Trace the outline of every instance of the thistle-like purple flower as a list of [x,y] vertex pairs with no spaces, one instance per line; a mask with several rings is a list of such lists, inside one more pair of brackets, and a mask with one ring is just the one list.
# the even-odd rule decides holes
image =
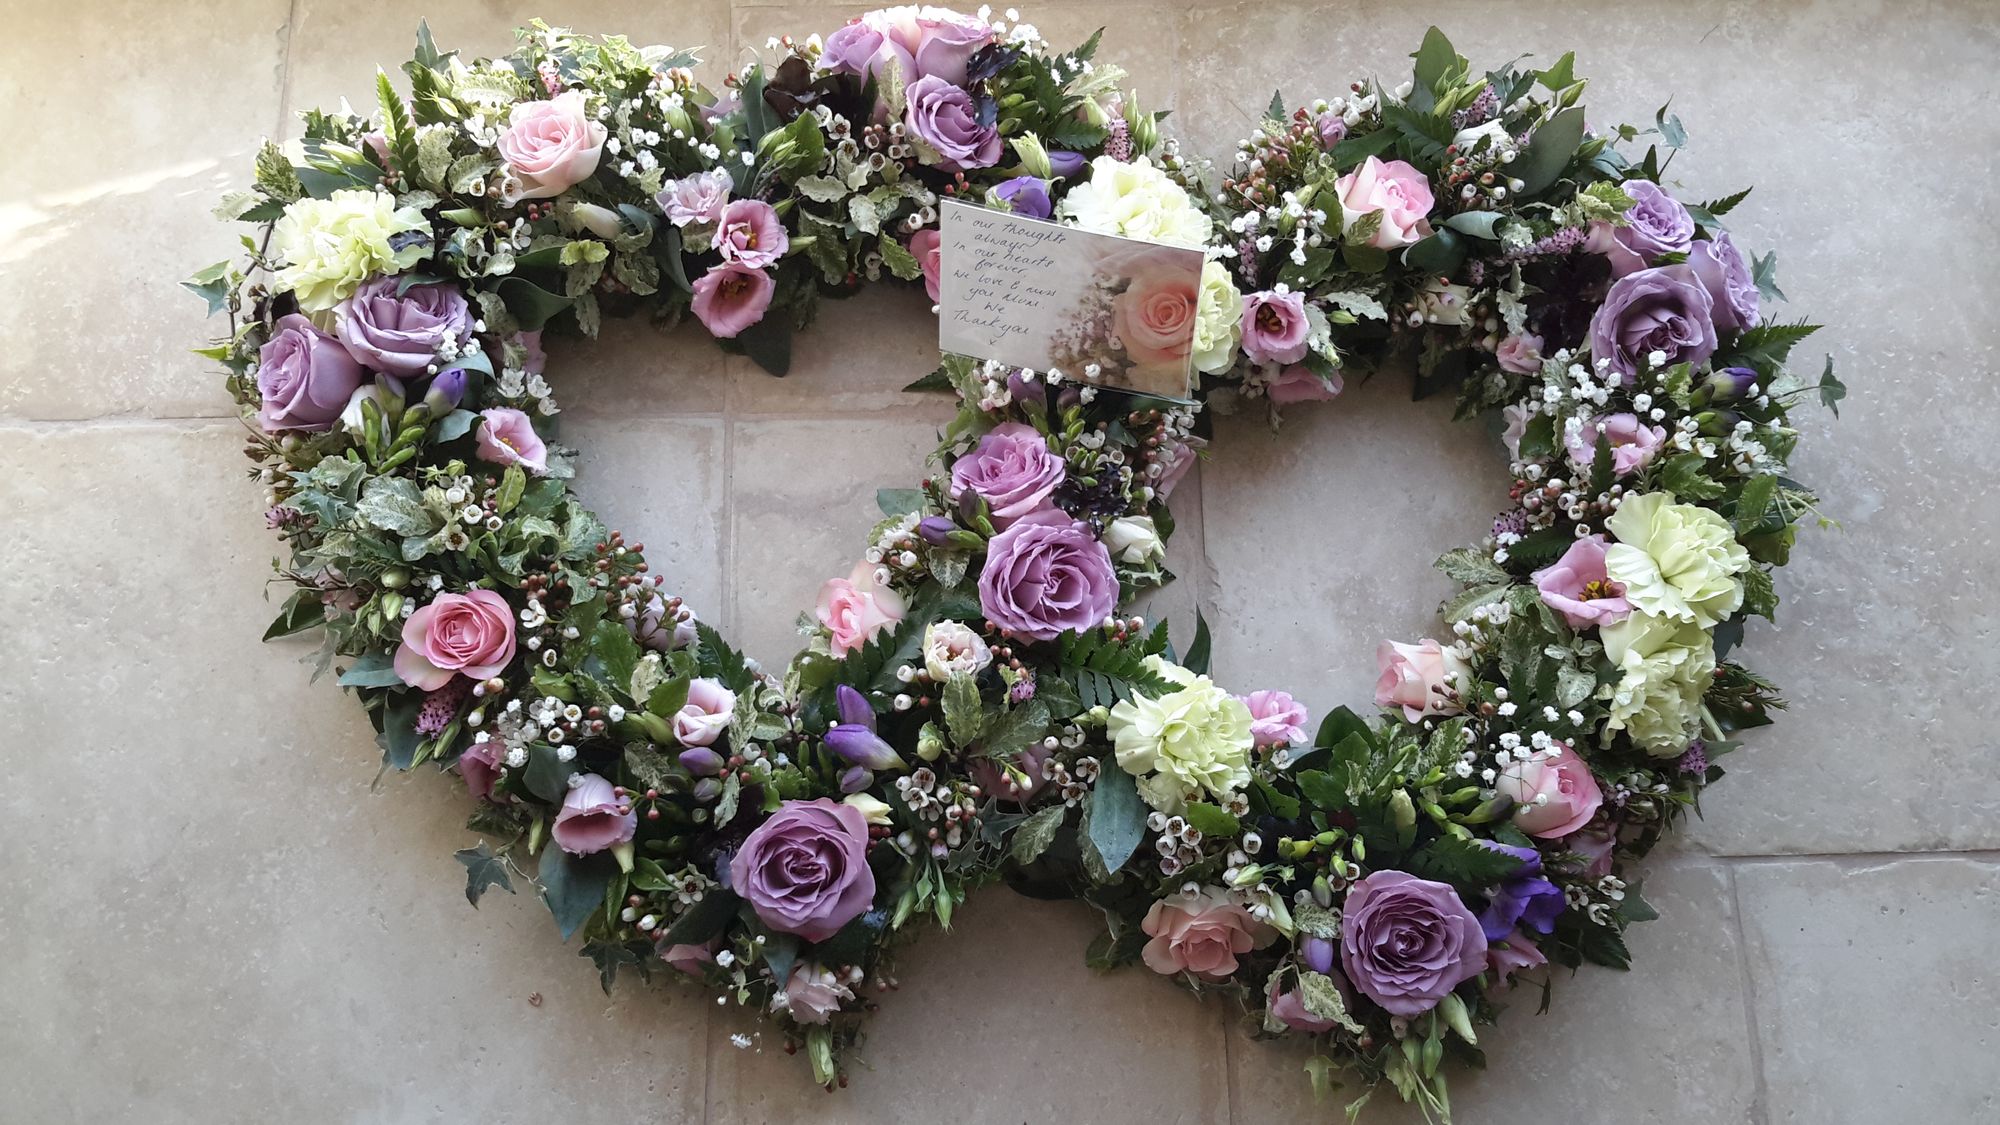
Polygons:
[[868,770],[906,769],[907,765],[890,745],[877,734],[875,714],[864,696],[849,685],[842,684],[837,687],[836,694],[840,722],[831,727],[824,737],[825,745],[849,764]]

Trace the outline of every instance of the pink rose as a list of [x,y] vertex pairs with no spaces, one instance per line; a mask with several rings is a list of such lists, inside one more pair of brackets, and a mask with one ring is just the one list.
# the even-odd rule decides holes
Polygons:
[[675,226],[706,225],[718,223],[729,200],[732,182],[728,172],[722,169],[712,169],[668,182],[655,198],[664,213]]
[[1263,291],[1245,297],[1242,324],[1242,350],[1255,363],[1293,364],[1302,359],[1307,351],[1310,327],[1306,316],[1303,295],[1297,291]]
[[565,851],[578,856],[594,854],[632,840],[636,830],[637,817],[628,800],[617,792],[611,782],[596,774],[583,774],[571,787],[550,830],[553,841]]
[[1260,749],[1302,745],[1309,739],[1303,727],[1308,721],[1308,711],[1285,691],[1259,690],[1239,697],[1249,710],[1253,719],[1251,730],[1255,744]]
[[501,776],[501,744],[498,740],[490,739],[483,742],[476,742],[462,751],[457,760],[458,771],[465,782],[470,795],[481,800],[492,800],[495,788]]
[[730,340],[761,321],[773,298],[776,283],[765,271],[737,262],[725,262],[709,270],[693,283],[692,311],[714,337]]
[[774,208],[761,200],[740,199],[729,203],[723,210],[715,240],[715,247],[725,260],[758,269],[776,264],[789,249],[788,236]]
[[718,937],[705,944],[676,944],[667,946],[660,951],[661,959],[677,970],[690,976],[701,977],[708,966],[714,964],[714,952],[711,947],[720,942]]
[[711,745],[729,729],[737,696],[714,678],[702,677],[690,681],[687,701],[672,718],[675,738],[685,747],[703,747]]
[[1434,201],[1427,176],[1408,163],[1400,160],[1384,162],[1371,155],[1354,171],[1337,179],[1335,186],[1343,211],[1343,230],[1350,229],[1366,215],[1378,212],[1381,216],[1379,225],[1369,240],[1370,245],[1387,250],[1406,246],[1432,234],[1427,218]]
[[1185,972],[1210,981],[1224,981],[1238,970],[1237,955],[1257,947],[1266,933],[1243,906],[1231,902],[1224,891],[1216,889],[1203,889],[1192,892],[1182,892],[1154,902],[1140,926],[1150,939],[1141,952],[1146,966],[1165,976]]
[[1283,368],[1276,377],[1264,385],[1265,393],[1272,404],[1282,406],[1303,402],[1331,400],[1344,390],[1344,381],[1337,370],[1327,377],[1321,376],[1303,364],[1295,364]]
[[429,692],[445,686],[456,673],[477,680],[496,677],[515,655],[514,614],[506,601],[494,590],[474,589],[465,594],[443,593],[413,613],[403,624],[401,644],[394,658],[394,672],[407,684]]
[[773,1012],[788,1012],[794,1022],[799,1024],[822,1025],[828,1023],[832,1014],[839,1010],[842,1000],[853,998],[853,992],[835,973],[819,965],[802,962],[794,966],[783,991],[773,996],[770,1007]]
[[934,228],[924,228],[911,237],[908,249],[919,262],[928,296],[934,303],[940,300],[941,238],[940,232]]
[[477,454],[483,460],[504,466],[517,464],[537,475],[547,472],[547,448],[536,432],[528,415],[518,409],[503,407],[494,407],[481,411],[481,420],[476,433]]
[[1559,613],[1575,629],[1607,626],[1624,620],[1632,610],[1624,595],[1625,585],[1609,579],[1605,563],[1607,542],[1602,535],[1591,535],[1575,541],[1558,561],[1534,574],[1533,580],[1545,604]]
[[581,91],[570,90],[550,100],[519,103],[512,108],[508,127],[499,137],[497,146],[511,176],[519,185],[506,195],[506,202],[554,197],[595,173],[607,134],[605,125],[588,117]]
[[1505,371],[1517,374],[1534,374],[1540,370],[1542,359],[1540,350],[1543,344],[1541,336],[1526,332],[1507,336],[1496,348],[1496,358],[1499,366]]
[[822,587],[816,609],[817,620],[831,632],[831,653],[836,658],[844,657],[848,652],[862,647],[879,632],[902,619],[906,608],[902,597],[892,589],[877,582],[876,569],[865,561],[856,565],[848,577],[829,579]]
[[1568,437],[1567,448],[1572,464],[1587,474],[1594,465],[1599,445],[1608,443],[1612,450],[1612,465],[1615,476],[1628,476],[1647,465],[1666,441],[1666,432],[1662,427],[1644,425],[1633,413],[1618,413],[1596,417],[1586,422]]
[[1375,702],[1380,707],[1401,706],[1407,720],[1414,723],[1428,716],[1457,714],[1462,708],[1458,695],[1472,679],[1472,670],[1460,656],[1431,639],[1424,639],[1415,645],[1384,640],[1377,648],[1379,674],[1375,690]]
[[1136,366],[1184,370],[1193,344],[1198,301],[1198,274],[1155,266],[1141,266],[1131,277],[1127,288],[1113,300],[1113,331],[1124,346],[1126,354]]
[[1514,822],[1522,831],[1539,838],[1558,839],[1581,829],[1600,808],[1603,796],[1587,764],[1564,743],[1556,742],[1549,753],[1513,762],[1495,780],[1495,791],[1515,801]]

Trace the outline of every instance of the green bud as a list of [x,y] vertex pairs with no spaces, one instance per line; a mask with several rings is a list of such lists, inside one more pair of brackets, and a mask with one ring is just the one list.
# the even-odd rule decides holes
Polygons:
[[379,577],[379,584],[385,588],[393,590],[401,588],[407,584],[410,578],[409,570],[401,567],[392,567],[385,570]]
[[1028,174],[1044,179],[1052,178],[1053,173],[1046,149],[1036,134],[1028,132],[1012,138],[1010,143],[1024,171]]
[[440,217],[460,227],[470,229],[482,226],[485,222],[485,216],[477,209],[468,207],[451,209],[440,212]]
[[1390,813],[1395,826],[1399,842],[1406,847],[1414,838],[1416,823],[1416,810],[1407,789],[1397,789],[1390,796]]
[[1332,847],[1339,841],[1334,831],[1330,830],[1319,833],[1315,838],[1315,843],[1321,847]]
[[381,598],[382,612],[385,619],[393,621],[400,618],[405,599],[402,595],[395,593],[384,593]]
[[920,731],[917,750],[918,757],[925,761],[935,761],[941,756],[946,748],[946,741],[933,723],[927,721]]

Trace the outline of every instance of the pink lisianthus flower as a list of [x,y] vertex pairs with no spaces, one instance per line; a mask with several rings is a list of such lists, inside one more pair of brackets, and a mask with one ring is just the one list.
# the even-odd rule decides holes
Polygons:
[[715,247],[725,260],[758,269],[776,264],[789,249],[789,240],[781,220],[772,206],[760,200],[740,199],[729,203],[723,210],[715,240]]
[[442,688],[460,673],[476,680],[497,676],[515,655],[514,614],[506,601],[494,590],[474,589],[464,594],[443,593],[417,610],[403,623],[400,646],[393,661],[396,674],[406,684],[429,692]]
[[475,742],[460,753],[456,764],[460,775],[465,782],[470,795],[479,800],[493,800],[494,791],[501,775],[501,759],[502,745],[498,740],[490,739],[483,742]]
[[1323,377],[1302,363],[1284,367],[1277,377],[1264,385],[1265,393],[1271,404],[1282,406],[1303,402],[1331,400],[1344,391],[1344,382],[1337,369],[1328,376]]
[[1246,355],[1255,363],[1293,364],[1302,359],[1308,349],[1310,326],[1306,315],[1303,294],[1295,290],[1254,292],[1245,298],[1242,325],[1242,348]]
[[677,227],[720,223],[725,208],[729,201],[732,184],[729,174],[723,169],[713,169],[668,182],[655,198],[669,220]]
[[816,607],[817,620],[830,631],[832,656],[839,658],[864,645],[882,630],[903,619],[906,607],[900,594],[877,581],[876,568],[864,561],[857,564],[848,577],[829,579],[822,587]]
[[565,851],[578,856],[594,854],[632,840],[636,830],[637,817],[628,799],[620,795],[610,781],[596,774],[585,774],[571,787],[551,828],[551,839]]
[[692,311],[714,337],[731,340],[761,321],[772,302],[776,283],[766,271],[735,261],[731,261],[712,268],[693,283]]
[[1575,541],[1558,561],[1534,574],[1533,579],[1544,603],[1561,614],[1571,627],[1579,629],[1612,625],[1625,619],[1631,613],[1631,606],[1624,596],[1625,586],[1608,577],[1605,561],[1607,542],[1603,535],[1590,535]]
[[496,407],[483,410],[476,435],[477,454],[483,460],[504,466],[518,465],[539,476],[547,470],[547,448],[535,430],[529,416],[516,408]]

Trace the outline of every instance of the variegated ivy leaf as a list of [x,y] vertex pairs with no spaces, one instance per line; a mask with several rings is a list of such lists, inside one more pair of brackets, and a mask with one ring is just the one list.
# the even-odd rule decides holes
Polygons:
[[1308,1013],[1319,1019],[1333,1021],[1351,1034],[1360,1035],[1365,1030],[1348,1012],[1338,986],[1330,976],[1303,969],[1300,973],[1300,989],[1301,999]]
[[1311,903],[1295,905],[1292,911],[1294,922],[1298,933],[1328,940],[1334,939],[1338,932],[1340,916],[1338,911]]
[[1386,309],[1375,296],[1363,292],[1350,290],[1341,290],[1316,295],[1318,299],[1334,304],[1359,318],[1379,320],[1388,320],[1388,315]]
[[798,192],[814,202],[827,203],[836,201],[850,194],[850,188],[839,180],[823,175],[810,175],[801,178],[795,185]]
[[405,536],[427,536],[442,522],[426,507],[415,483],[406,477],[379,477],[370,480],[364,489],[357,507],[357,515],[370,526]]
[[1033,862],[1043,854],[1053,842],[1064,821],[1067,808],[1065,804],[1056,804],[1040,810],[1027,818],[1015,831],[1010,851],[1011,857],[1016,863],[1025,865]]

